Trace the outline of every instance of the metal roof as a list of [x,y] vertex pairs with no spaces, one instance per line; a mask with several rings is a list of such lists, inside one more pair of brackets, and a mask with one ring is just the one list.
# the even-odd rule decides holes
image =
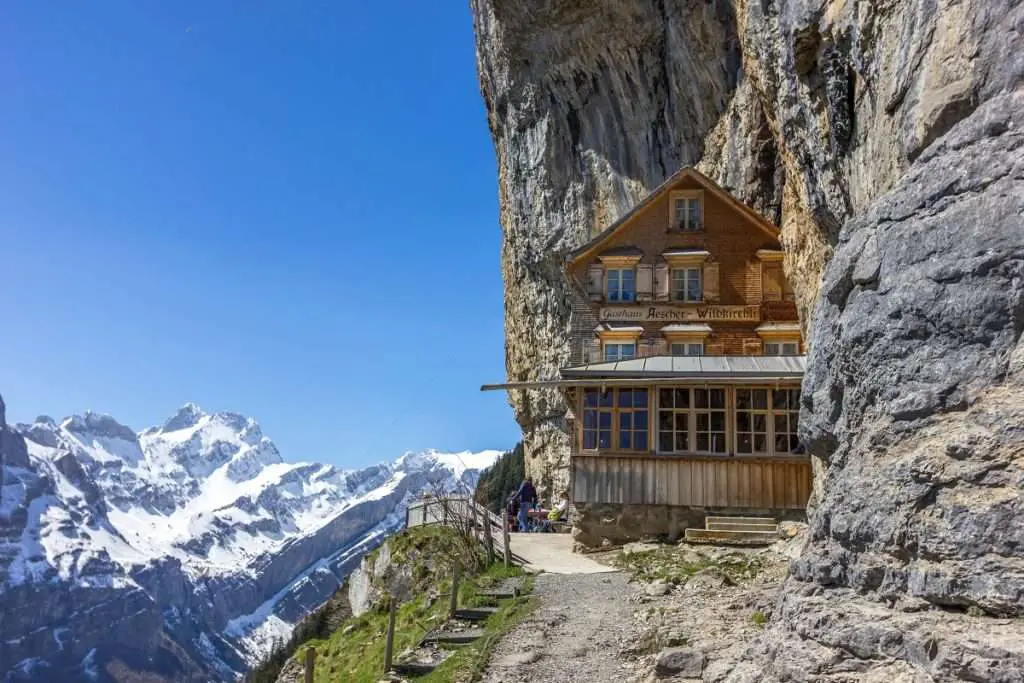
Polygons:
[[806,368],[806,356],[653,356],[620,361],[595,363],[561,369],[562,378],[605,377],[682,377],[707,378],[711,377],[778,378],[802,378]]
[[610,386],[635,383],[639,380],[649,384],[669,384],[682,380],[702,380],[723,383],[746,382],[753,380],[766,381],[800,381],[806,369],[806,356],[654,356],[622,361],[596,363],[561,369],[561,379],[522,381],[482,386],[481,391],[508,389],[532,389],[579,386]]

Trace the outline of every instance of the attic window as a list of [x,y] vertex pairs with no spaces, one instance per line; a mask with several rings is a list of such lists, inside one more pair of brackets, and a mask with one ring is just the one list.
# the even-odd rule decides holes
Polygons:
[[703,230],[702,192],[698,190],[692,191],[678,191],[671,193],[670,229],[685,232],[697,232]]

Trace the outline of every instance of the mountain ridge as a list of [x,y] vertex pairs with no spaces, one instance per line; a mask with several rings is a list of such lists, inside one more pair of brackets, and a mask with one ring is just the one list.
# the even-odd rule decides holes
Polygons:
[[[161,424],[136,432],[109,415],[88,411],[56,421],[43,415],[32,424],[0,425],[3,485],[0,507],[0,584],[9,618],[0,625],[0,660],[17,664],[0,674],[3,681],[46,680],[57,672],[67,680],[100,680],[112,670],[151,670],[169,680],[232,680],[261,655],[275,638],[286,638],[295,622],[331,594],[363,555],[404,522],[403,509],[410,499],[434,487],[450,490],[473,485],[480,470],[495,460],[498,451],[450,454],[429,450],[349,471],[316,462],[287,463],[254,419],[237,413],[205,411],[190,402]],[[111,609],[109,629],[96,628],[92,613]]]

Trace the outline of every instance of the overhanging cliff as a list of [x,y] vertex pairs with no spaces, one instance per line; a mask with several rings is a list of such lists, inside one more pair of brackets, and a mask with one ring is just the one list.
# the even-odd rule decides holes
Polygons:
[[[552,377],[568,357],[569,307],[560,256],[604,227],[681,165],[694,164],[782,227],[787,269],[812,344],[801,421],[816,469],[810,542],[794,567],[775,621],[730,674],[734,680],[782,680],[818,675],[883,675],[888,680],[1022,680],[1024,657],[1018,623],[996,621],[1024,613],[1024,519],[1019,338],[1024,324],[1024,94],[1024,53],[1017,48],[1024,30],[1024,6],[1011,0],[864,2],[834,0],[725,2],[681,1],[604,3],[591,0],[473,0],[480,78],[498,159],[506,298],[507,369],[510,381]],[[529,472],[561,487],[567,450],[563,406],[555,392],[521,391],[509,395],[524,432]]]

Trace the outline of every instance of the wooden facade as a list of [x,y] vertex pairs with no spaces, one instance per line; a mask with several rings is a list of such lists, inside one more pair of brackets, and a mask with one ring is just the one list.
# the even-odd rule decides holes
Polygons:
[[[797,356],[804,351],[796,307],[782,268],[784,256],[777,229],[698,172],[685,168],[642,202],[635,210],[572,254],[565,269],[574,290],[572,306],[572,360],[575,365],[562,371],[563,379],[586,376],[591,384],[566,387],[572,443],[570,496],[575,505],[662,506],[771,513],[804,509],[811,492],[811,466],[796,438],[800,377],[761,378],[681,376],[670,384],[661,372],[656,386],[643,371],[622,371],[639,366],[619,361],[664,356]],[[593,384],[602,378],[615,379],[614,389]],[[717,405],[699,407],[714,390]]]
[[811,492],[811,464],[804,458],[753,458],[673,457],[626,455],[603,455],[596,457],[577,456],[572,459],[571,479],[572,483],[571,498],[577,503],[680,506],[706,508],[723,508],[771,511],[804,509]]

